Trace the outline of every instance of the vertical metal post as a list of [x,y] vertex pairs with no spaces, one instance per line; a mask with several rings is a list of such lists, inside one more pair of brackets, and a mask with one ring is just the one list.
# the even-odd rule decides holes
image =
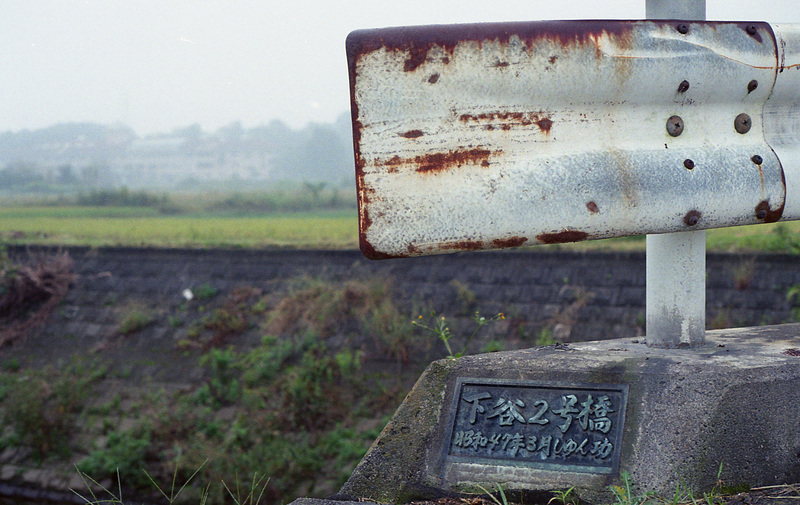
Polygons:
[[706,20],[706,0],[646,0],[646,19],[671,19],[694,20],[702,21]]
[[[646,245],[646,337],[648,345],[654,347],[672,348],[684,345],[699,346],[705,343],[705,301],[706,251],[705,230],[658,235],[648,235]],[[706,0],[646,0],[646,18],[654,19],[706,20]]]

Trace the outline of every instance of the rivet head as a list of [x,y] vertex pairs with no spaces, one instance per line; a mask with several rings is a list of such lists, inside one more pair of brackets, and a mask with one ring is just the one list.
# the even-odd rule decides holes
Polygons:
[[670,117],[667,121],[666,126],[667,131],[671,137],[675,137],[679,136],[683,132],[684,124],[682,118],[676,115]]
[[683,93],[687,91],[690,87],[690,83],[686,80],[684,80],[679,84],[678,89],[678,93]]
[[763,161],[762,157],[759,155],[753,155],[751,159],[753,163],[754,163],[757,165],[761,165]]
[[751,80],[748,84],[747,88],[749,93],[753,91],[758,88],[758,84],[757,80]]
[[757,33],[757,29],[755,25],[748,25],[746,28],[746,32],[751,35],[755,35]]
[[693,160],[689,159],[685,159],[683,165],[684,163],[685,168],[691,170],[695,168],[695,164]]
[[685,224],[689,226],[693,226],[697,225],[699,221],[701,216],[700,212],[696,210],[692,210],[685,215],[683,220]]
[[755,213],[756,217],[760,220],[766,221],[766,220],[770,219],[770,207],[768,201],[764,200],[759,203],[755,208]]
[[679,33],[683,34],[687,34],[689,30],[689,26],[686,24],[685,24],[681,23],[683,24],[678,24],[676,28]]
[[746,134],[751,129],[752,123],[751,119],[749,115],[745,113],[740,113],[735,119],[734,125],[737,132],[741,134]]

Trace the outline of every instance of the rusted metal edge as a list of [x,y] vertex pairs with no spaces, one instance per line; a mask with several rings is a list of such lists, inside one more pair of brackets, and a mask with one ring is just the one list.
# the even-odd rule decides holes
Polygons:
[[[435,46],[444,48],[451,53],[458,44],[470,41],[498,41],[506,44],[512,36],[516,36],[530,48],[540,39],[557,40],[564,45],[595,40],[605,34],[620,38],[629,34],[634,24],[651,23],[656,26],[686,26],[690,32],[692,25],[712,26],[734,25],[739,27],[758,42],[764,43],[759,29],[767,29],[772,34],[771,26],[765,22],[661,20],[573,20],[567,21],[545,21],[471,24],[433,25],[358,30],[349,34],[346,40],[346,50],[351,69],[361,55],[380,49],[410,51],[410,57],[406,62],[405,71],[413,71],[423,63],[428,51]],[[772,42],[776,39],[773,33]]]

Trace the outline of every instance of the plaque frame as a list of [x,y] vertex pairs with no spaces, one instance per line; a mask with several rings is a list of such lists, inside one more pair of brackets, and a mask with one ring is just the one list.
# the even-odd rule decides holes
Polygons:
[[[445,472],[450,465],[476,464],[496,467],[521,468],[532,470],[604,475],[614,475],[618,474],[621,455],[629,386],[624,384],[557,382],[534,380],[511,380],[491,378],[457,377],[455,383],[442,454]],[[619,396],[621,404],[615,411],[615,427],[609,441],[614,446],[607,465],[592,465],[561,462],[538,461],[530,458],[525,459],[504,457],[467,456],[451,454],[459,404],[464,386],[486,386],[490,388],[504,387],[526,389],[538,389],[552,393],[561,390],[564,395],[579,393],[613,393]]]

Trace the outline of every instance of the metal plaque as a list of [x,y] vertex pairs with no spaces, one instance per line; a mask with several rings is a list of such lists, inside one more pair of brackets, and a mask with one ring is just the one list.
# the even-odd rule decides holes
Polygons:
[[482,379],[460,378],[457,383],[452,413],[452,422],[446,449],[446,460],[454,462],[531,467],[546,470],[610,474],[618,471],[621,450],[628,385],[567,385]]
[[565,242],[639,234],[678,232],[800,218],[800,26],[755,22],[567,21],[407,27],[352,32],[347,41],[362,252],[373,259]]

